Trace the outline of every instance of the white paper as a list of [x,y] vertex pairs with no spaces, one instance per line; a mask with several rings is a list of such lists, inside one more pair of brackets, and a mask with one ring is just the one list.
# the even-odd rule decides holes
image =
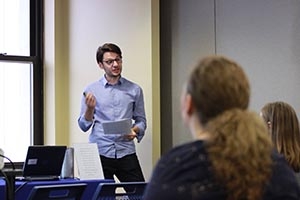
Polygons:
[[78,169],[78,172],[80,180],[99,179],[104,179],[104,177],[101,163],[97,145],[96,143],[77,143],[73,145],[74,147],[74,152]]
[[105,134],[127,134],[131,133],[132,123],[131,119],[123,119],[121,120],[109,122],[104,122],[102,123],[103,129]]
[[0,156],[1,154],[0,159],[0,171],[4,166],[4,156],[3,158],[4,154],[4,152],[0,147]]

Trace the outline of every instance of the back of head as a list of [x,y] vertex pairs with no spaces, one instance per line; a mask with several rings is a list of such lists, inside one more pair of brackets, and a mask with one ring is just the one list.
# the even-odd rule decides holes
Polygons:
[[191,74],[187,87],[187,91],[191,96],[192,102],[195,107],[199,121],[205,132],[209,133],[211,137],[206,143],[206,148],[214,170],[214,173],[218,182],[226,187],[228,191],[228,199],[234,200],[241,199],[254,200],[262,198],[263,188],[270,178],[272,161],[271,157],[272,143],[268,135],[267,129],[263,121],[258,114],[247,110],[250,97],[250,88],[247,76],[239,64],[223,56],[209,56],[200,61],[199,63]]
[[278,152],[284,155],[290,165],[296,172],[300,172],[300,136],[299,123],[297,115],[295,111],[292,106],[285,102],[279,101],[275,101],[277,102],[272,102],[265,104],[261,110],[262,117],[268,125],[270,134],[274,145]]
[[250,88],[248,80],[242,68],[234,61],[224,57],[220,56],[210,56],[205,58],[199,63],[191,74],[188,84],[187,90],[191,95],[194,100],[194,104],[199,112],[199,117],[202,124],[204,124],[210,119],[227,110],[234,108],[246,109],[248,107],[250,95]]

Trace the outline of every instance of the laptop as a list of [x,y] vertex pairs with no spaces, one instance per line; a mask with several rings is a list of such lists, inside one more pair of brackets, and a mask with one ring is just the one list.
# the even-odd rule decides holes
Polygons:
[[29,181],[58,180],[60,177],[63,163],[67,146],[49,146],[35,145],[33,146],[29,146],[28,149],[25,161],[23,165],[23,170],[22,177],[18,179]]

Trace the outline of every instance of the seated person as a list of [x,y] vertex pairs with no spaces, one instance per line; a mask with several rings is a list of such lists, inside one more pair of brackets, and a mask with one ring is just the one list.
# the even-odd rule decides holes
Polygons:
[[256,200],[260,199],[267,200],[275,199],[294,200],[300,200],[300,190],[293,172],[284,158],[273,149],[273,145],[264,122],[258,114],[248,110],[250,95],[250,88],[248,79],[242,68],[234,61],[222,56],[208,56],[201,60],[192,72],[183,91],[181,102],[181,111],[183,121],[193,136],[195,140],[191,142],[177,146],[161,157],[154,170],[145,192],[144,200],[181,200],[185,199],[202,200]]
[[298,180],[299,186],[300,184],[300,138],[299,121],[296,113],[293,107],[286,102],[276,101],[277,102],[272,102],[265,104],[261,110],[261,115],[268,127],[271,138],[275,147],[279,153],[283,155],[296,174]]

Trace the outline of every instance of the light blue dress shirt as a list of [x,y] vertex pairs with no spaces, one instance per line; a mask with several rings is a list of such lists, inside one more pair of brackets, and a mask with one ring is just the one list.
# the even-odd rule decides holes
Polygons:
[[145,134],[146,126],[146,121],[143,92],[140,86],[122,77],[120,78],[118,83],[114,85],[108,83],[104,76],[100,80],[92,83],[85,88],[84,93],[92,93],[96,99],[96,104],[93,121],[87,121],[84,116],[87,107],[85,103],[85,98],[83,95],[81,102],[81,107],[80,116],[78,119],[78,123],[81,130],[85,132],[91,128],[89,139],[89,143],[97,143],[99,152],[99,154],[109,158],[121,158],[136,152],[134,140],[129,141],[125,139],[119,134],[104,134],[102,124],[103,122],[114,121],[127,118],[132,119],[133,123],[133,126],[138,126],[140,130],[137,137],[137,141],[140,142]]

